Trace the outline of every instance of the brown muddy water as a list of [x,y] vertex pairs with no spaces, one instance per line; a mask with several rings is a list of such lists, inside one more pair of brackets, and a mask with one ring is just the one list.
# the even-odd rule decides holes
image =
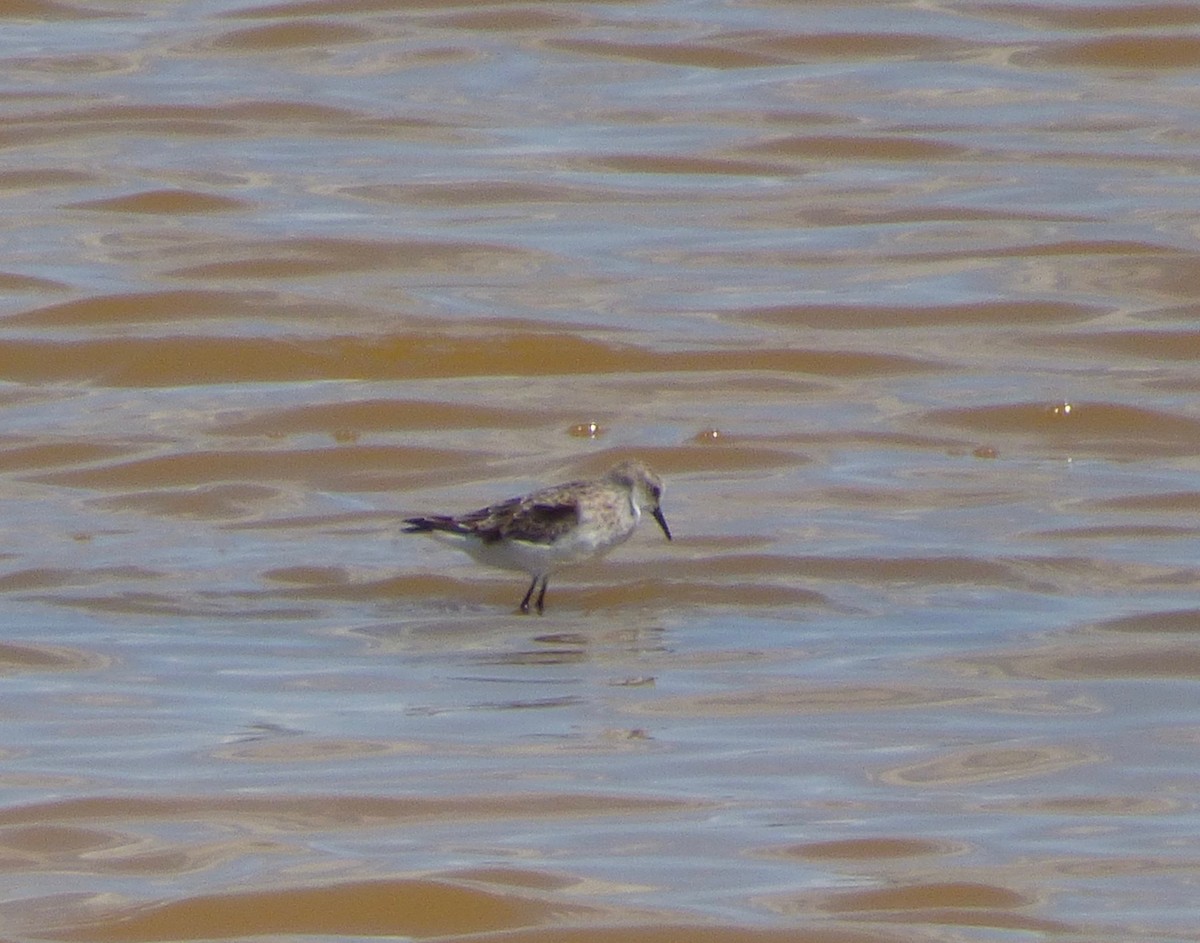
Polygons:
[[[948,0],[944,2],[288,0],[20,0],[0,7],[0,500],[0,939],[96,941],[395,938],[558,943],[1200,940],[1200,6],[1189,2]],[[673,544],[649,526],[607,560],[557,577],[543,618],[513,612],[526,582],[399,530],[405,515],[470,509],[628,457],[647,459],[664,477]]]

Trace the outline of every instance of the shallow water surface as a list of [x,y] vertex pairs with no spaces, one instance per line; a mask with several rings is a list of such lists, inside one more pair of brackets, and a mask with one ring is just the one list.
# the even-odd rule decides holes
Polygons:
[[[1198,940],[1200,861],[1200,264],[1200,7],[1136,2],[522,2],[29,0],[0,11],[0,192],[7,222],[0,273],[0,730],[0,935],[7,939],[104,940],[397,937],[551,943],[673,941]],[[671,544],[651,524],[605,561],[555,576],[544,617],[515,614],[525,576],[484,570],[432,541],[399,533],[406,515],[467,510],[552,482],[596,473],[633,455],[664,475]]]

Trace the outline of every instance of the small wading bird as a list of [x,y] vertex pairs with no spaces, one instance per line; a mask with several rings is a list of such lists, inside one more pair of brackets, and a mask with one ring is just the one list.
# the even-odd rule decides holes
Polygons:
[[559,484],[458,516],[431,515],[406,519],[404,533],[427,533],[468,553],[478,562],[499,568],[526,572],[533,578],[519,608],[527,614],[536,589],[537,613],[543,613],[548,577],[559,568],[605,554],[630,537],[645,511],[650,514],[670,541],[671,535],[660,505],[663,488],[662,480],[641,461],[623,461],[598,479]]

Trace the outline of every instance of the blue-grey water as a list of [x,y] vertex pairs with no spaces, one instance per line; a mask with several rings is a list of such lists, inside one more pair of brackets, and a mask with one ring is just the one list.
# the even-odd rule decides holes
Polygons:
[[[1198,940],[1200,720],[1200,259],[1200,9],[1163,3],[405,2],[370,0],[263,3],[28,0],[0,12],[0,502],[0,935],[7,939],[113,940],[397,937],[532,942]],[[468,510],[551,482],[596,473],[623,456],[640,456],[664,475],[672,544],[647,527],[605,561],[554,577],[544,617],[514,613],[526,582],[399,531],[405,515]]]

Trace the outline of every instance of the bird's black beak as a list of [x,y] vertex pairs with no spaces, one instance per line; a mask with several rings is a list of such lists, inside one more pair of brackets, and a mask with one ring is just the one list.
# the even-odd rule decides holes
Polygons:
[[654,519],[660,527],[669,541],[672,540],[672,537],[663,513],[661,508],[656,508],[651,512]]

